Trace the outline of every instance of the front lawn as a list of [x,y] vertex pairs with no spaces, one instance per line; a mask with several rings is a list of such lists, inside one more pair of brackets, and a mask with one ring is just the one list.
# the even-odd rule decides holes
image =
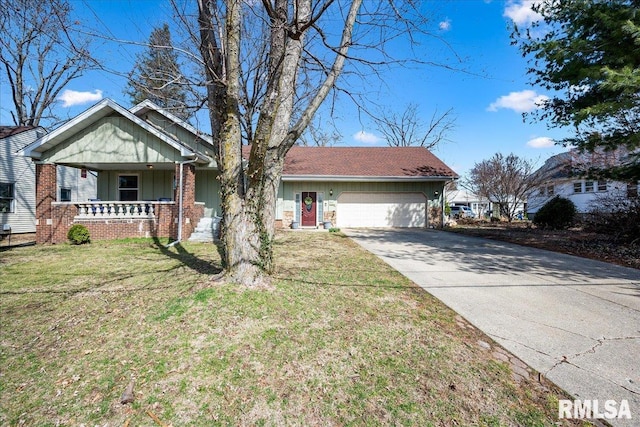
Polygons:
[[[283,232],[274,244],[278,269],[270,288],[246,289],[210,279],[220,272],[220,260],[214,245],[186,243],[169,248],[151,240],[129,240],[77,246],[64,245],[17,248],[0,253],[0,424],[12,426],[83,425],[91,426],[292,425],[556,425],[557,399],[567,397],[534,374],[527,380],[512,374],[511,366],[496,356],[497,345],[425,292],[339,233]],[[135,399],[132,404],[120,404],[121,395],[133,380]]]

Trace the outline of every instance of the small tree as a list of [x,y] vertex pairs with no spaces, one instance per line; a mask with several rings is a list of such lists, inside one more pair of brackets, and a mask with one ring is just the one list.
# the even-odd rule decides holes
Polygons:
[[576,209],[575,204],[568,199],[556,196],[541,207],[535,215],[533,221],[535,225],[542,228],[555,229],[567,229],[575,223]]
[[510,223],[514,218],[519,206],[527,201],[531,194],[539,187],[541,178],[535,175],[535,165],[531,162],[512,154],[507,156],[497,153],[491,158],[476,164],[469,173],[469,177],[464,181],[464,186],[481,198],[485,198],[491,202],[500,206],[501,213]]
[[190,116],[187,107],[187,93],[185,89],[185,81],[179,66],[177,54],[172,45],[171,36],[168,24],[153,29],[149,38],[147,50],[137,56],[136,64],[129,76],[128,88],[126,92],[135,104],[147,99],[182,119],[186,119]]

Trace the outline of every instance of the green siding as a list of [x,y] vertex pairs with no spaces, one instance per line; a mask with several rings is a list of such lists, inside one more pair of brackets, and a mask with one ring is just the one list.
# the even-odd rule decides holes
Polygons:
[[[160,129],[165,133],[170,135],[175,139],[190,147],[190,148],[213,158],[213,146],[199,138],[191,132],[185,129],[181,126],[175,123],[156,111],[149,111],[144,117],[145,120],[151,123],[156,127]],[[214,167],[216,166],[215,161],[212,161],[210,166]]]
[[104,118],[79,132],[60,144],[44,153],[41,160],[50,162],[79,164],[86,163],[146,163],[173,162],[183,160],[179,152],[157,137],[125,118],[116,116]]
[[208,216],[221,215],[220,184],[217,178],[219,172],[211,170],[197,169],[196,172],[196,202],[205,202],[205,215]]
[[168,198],[173,199],[173,171],[106,171],[98,173],[98,198],[104,201],[114,201],[118,200],[118,175],[124,174],[127,175],[138,175],[139,197],[140,200],[156,200],[160,198]]
[[[428,200],[434,200],[436,191],[441,195],[443,191],[444,181],[438,182],[315,182],[311,181],[307,182],[303,181],[297,182],[286,181],[281,184],[278,196],[278,202],[276,214],[277,219],[283,219],[284,211],[293,211],[295,208],[295,193],[299,193],[303,191],[312,191],[324,193],[324,202],[336,201],[342,192],[417,192],[425,194]],[[329,194],[332,189],[332,195]]]

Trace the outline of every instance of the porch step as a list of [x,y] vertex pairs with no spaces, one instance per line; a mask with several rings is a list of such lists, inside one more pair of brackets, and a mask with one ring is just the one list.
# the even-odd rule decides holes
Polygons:
[[191,235],[188,240],[198,242],[212,242],[219,238],[219,233],[220,229],[219,225],[222,218],[220,217],[202,217],[199,221],[195,229]]

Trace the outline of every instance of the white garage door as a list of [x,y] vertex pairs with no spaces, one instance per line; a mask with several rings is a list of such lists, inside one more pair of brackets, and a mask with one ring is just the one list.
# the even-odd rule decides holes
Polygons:
[[347,192],[340,194],[337,203],[337,227],[424,227],[426,223],[426,197],[421,193],[380,193]]

